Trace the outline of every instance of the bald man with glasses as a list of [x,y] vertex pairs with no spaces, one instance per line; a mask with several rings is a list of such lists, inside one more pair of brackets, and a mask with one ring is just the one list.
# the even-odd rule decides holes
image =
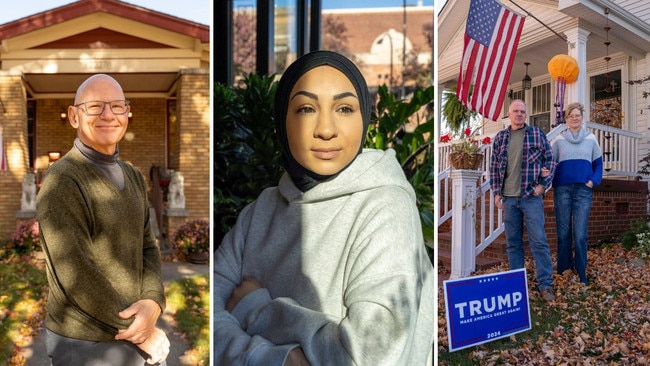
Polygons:
[[145,180],[137,169],[118,159],[118,144],[127,130],[130,107],[118,82],[108,75],[98,74],[90,77],[79,86],[73,104],[68,109],[69,124],[78,131],[72,149],[49,168],[37,200],[37,215],[40,227],[40,239],[46,253],[47,275],[50,289],[47,303],[46,332],[47,351],[53,365],[90,365],[141,366],[145,364],[165,365],[170,344],[165,333],[154,325],[166,306],[161,273],[161,256],[149,224],[149,204]]

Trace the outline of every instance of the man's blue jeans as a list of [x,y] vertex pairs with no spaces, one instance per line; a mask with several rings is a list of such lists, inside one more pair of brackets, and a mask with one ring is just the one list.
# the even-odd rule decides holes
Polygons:
[[524,253],[523,232],[524,222],[525,225],[532,254],[535,261],[536,277],[539,290],[552,289],[553,280],[552,276],[553,268],[550,252],[544,228],[544,217],[543,198],[540,196],[530,196],[526,198],[516,197],[503,197],[504,213],[504,221],[507,244],[506,250],[508,255],[509,265],[510,269],[515,269],[524,268],[525,262]]
[[586,269],[587,261],[587,242],[588,236],[587,231],[588,221],[592,200],[593,190],[582,183],[557,186],[553,188],[554,202],[558,241],[557,272],[560,274],[567,270],[575,270],[579,276],[582,283],[587,283]]

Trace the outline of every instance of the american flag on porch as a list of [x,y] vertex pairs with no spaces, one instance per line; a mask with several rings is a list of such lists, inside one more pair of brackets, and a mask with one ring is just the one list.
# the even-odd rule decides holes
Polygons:
[[6,153],[3,138],[3,128],[4,127],[0,126],[0,172],[2,172],[2,174],[6,174],[8,167]]
[[456,94],[457,98],[468,108],[494,121],[499,120],[505,95],[525,18],[494,0],[471,0],[464,40],[464,49],[461,62]]

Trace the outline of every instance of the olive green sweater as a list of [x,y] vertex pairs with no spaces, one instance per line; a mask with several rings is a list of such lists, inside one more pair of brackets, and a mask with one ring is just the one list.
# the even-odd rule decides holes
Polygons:
[[125,188],[121,191],[95,166],[86,160],[76,148],[72,148],[65,156],[50,167],[37,198],[37,216],[39,221],[40,239],[46,253],[47,275],[50,289],[47,304],[46,328],[65,337],[94,341],[113,341],[118,329],[125,329],[133,319],[122,320],[117,314],[137,301],[143,299],[153,299],[164,309],[165,305],[164,291],[161,277],[160,252],[150,229],[149,220],[149,206],[145,181],[141,173],[127,163],[117,160],[124,173]]

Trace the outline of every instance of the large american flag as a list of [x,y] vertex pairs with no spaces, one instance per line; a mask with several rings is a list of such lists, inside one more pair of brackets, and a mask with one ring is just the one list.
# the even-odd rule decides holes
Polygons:
[[494,0],[472,0],[467,21],[464,42],[464,47],[456,93],[457,98],[467,107],[494,121],[499,120],[506,91],[525,18]]

